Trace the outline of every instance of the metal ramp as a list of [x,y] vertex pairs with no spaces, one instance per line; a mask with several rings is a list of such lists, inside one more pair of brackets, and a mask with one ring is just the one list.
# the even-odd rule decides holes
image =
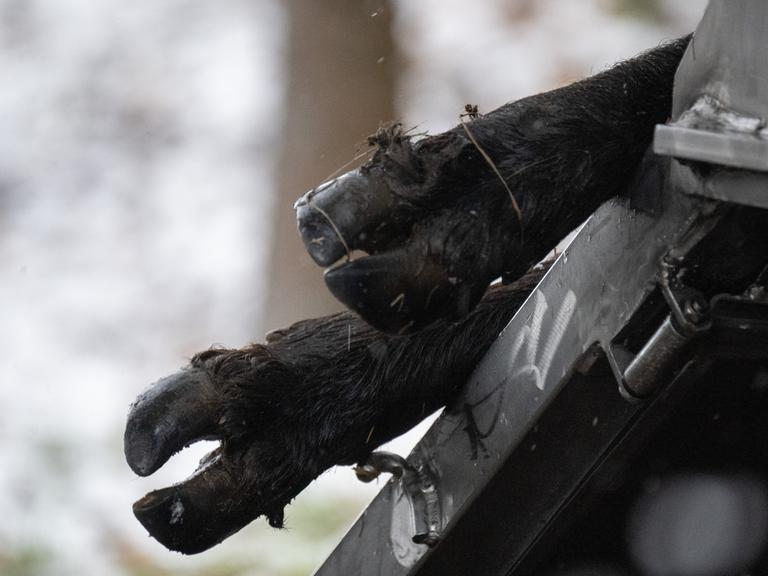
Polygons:
[[768,381],[768,274],[768,130],[768,58],[764,58],[768,26],[768,5],[760,0],[712,0],[677,74],[673,123],[657,129],[654,154],[647,154],[627,195],[602,206],[589,220],[496,341],[455,402],[440,417],[407,459],[414,470],[388,482],[316,574],[320,575],[547,574],[574,555],[574,543],[590,542],[620,560],[621,535],[614,534],[632,493],[657,460],[667,464],[722,461],[741,444],[753,469],[768,467],[768,451],[744,443],[744,436],[721,437],[707,418],[714,412],[735,425],[768,414],[758,382]]

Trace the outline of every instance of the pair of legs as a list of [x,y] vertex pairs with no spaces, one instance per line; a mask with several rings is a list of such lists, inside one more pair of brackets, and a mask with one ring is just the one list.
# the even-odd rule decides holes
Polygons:
[[[200,438],[218,438],[222,443],[186,482],[148,494],[134,505],[134,512],[154,537],[171,549],[191,554],[209,548],[263,514],[273,526],[282,526],[284,507],[311,481],[330,466],[364,461],[376,447],[407,430],[451,398],[544,273],[531,267],[606,199],[621,191],[650,142],[655,125],[668,119],[674,72],[689,40],[684,37],[573,85],[511,103],[441,134],[414,142],[396,128],[384,129],[371,139],[377,150],[366,166],[308,193],[297,204],[300,231],[311,255],[319,265],[329,266],[354,249],[367,254],[326,271],[327,287],[354,312],[303,321],[269,335],[265,342],[236,350],[212,349],[196,355],[187,368],[152,385],[132,406],[124,436],[127,461],[136,474],[150,475],[178,450]],[[501,275],[510,282],[487,289],[490,282]]]

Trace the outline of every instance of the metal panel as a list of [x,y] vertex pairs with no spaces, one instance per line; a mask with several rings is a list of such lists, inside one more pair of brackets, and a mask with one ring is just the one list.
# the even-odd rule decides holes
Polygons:
[[[499,337],[457,399],[436,422],[407,459],[419,477],[389,481],[316,574],[320,575],[507,574],[525,569],[523,562],[596,470],[638,420],[657,413],[654,400],[642,404],[620,395],[614,377],[605,372],[585,377],[577,370],[596,359],[595,350],[607,350],[615,374],[621,378],[634,355],[614,340],[657,286],[660,259],[671,250],[682,255],[710,230],[721,214],[717,203],[703,196],[765,207],[762,175],[737,171],[704,177],[674,160],[660,158],[647,163],[631,189],[647,212],[632,211],[626,198],[607,203],[592,216]],[[659,131],[659,149],[698,160],[765,170],[763,141],[734,144],[747,126],[761,139],[768,102],[768,60],[763,49],[768,28],[768,5],[761,0],[713,0],[678,70],[673,118],[678,119],[704,95],[712,98],[728,112],[735,110],[758,123],[732,123],[718,134],[687,133],[680,130],[710,130],[712,125],[684,125]],[[434,548],[412,542],[414,535],[426,532],[443,538]],[[701,361],[683,370],[689,380],[707,366]],[[670,175],[668,183],[660,183],[657,174]]]
[[767,119],[768,69],[768,58],[766,54],[766,32],[768,28],[768,7],[763,0],[711,0],[688,49],[683,58],[675,78],[675,95],[672,118],[676,120],[703,95],[711,96],[728,109],[749,116]]
[[713,199],[762,208],[768,208],[768,174],[741,170],[715,170],[703,175],[695,174],[691,168],[673,160],[670,170],[670,179],[679,183],[679,187],[687,193]]
[[[559,395],[583,357],[599,342],[605,349],[655,286],[659,260],[672,244],[685,243],[709,217],[709,205],[695,198],[666,190],[654,216],[629,209],[627,199],[611,201],[592,216],[494,344],[469,381],[462,394],[436,422],[410,456],[409,463],[430,473],[438,499],[441,529],[447,540],[432,549],[411,540],[425,526],[424,510],[417,497],[398,480],[388,483],[317,573],[321,575],[340,574],[402,575],[416,573],[464,573],[481,565],[485,574],[501,573],[523,556],[542,526],[552,519],[570,495],[564,486],[576,486],[620,428],[631,419],[636,407],[620,397],[613,377],[591,385],[604,392],[608,388],[614,391],[593,406],[601,412],[585,415],[588,424],[581,452],[572,447],[577,457],[548,480],[542,472],[534,481],[543,494],[531,499],[531,477],[519,475],[521,454],[537,451],[536,442],[525,444],[549,404]],[[510,482],[505,498],[497,503],[508,513],[487,514],[480,530],[472,509],[499,479]],[[449,545],[451,531],[469,530],[486,535],[481,539],[474,538],[471,546]],[[589,387],[575,384],[573,390],[589,393]],[[591,426],[595,417],[607,427]]]
[[658,126],[655,132],[654,150],[658,153],[681,158],[752,170],[768,171],[768,139],[757,135],[709,131],[670,125],[668,126]]

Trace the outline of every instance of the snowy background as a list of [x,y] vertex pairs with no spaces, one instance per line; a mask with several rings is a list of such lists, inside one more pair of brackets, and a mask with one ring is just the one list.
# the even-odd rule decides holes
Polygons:
[[[168,552],[148,537],[131,513],[131,503],[148,491],[184,478],[209,447],[198,446],[179,455],[151,479],[136,479],[122,460],[122,427],[129,402],[149,383],[181,366],[189,356],[215,342],[237,347],[260,335],[276,163],[274,142],[280,138],[288,22],[279,0],[133,0],[0,0],[0,407],[0,575],[215,575],[308,574],[324,557],[378,488],[355,483],[349,470],[333,470],[322,477],[288,511],[288,530],[272,532],[259,521],[208,553],[188,559]],[[465,103],[477,104],[484,113],[511,99],[567,83],[693,28],[705,6],[704,0],[482,0],[400,0],[394,3],[394,37],[401,55],[396,102],[401,120],[434,133],[454,125]],[[405,453],[418,433],[394,445]],[[355,97],[339,92],[340,102]]]

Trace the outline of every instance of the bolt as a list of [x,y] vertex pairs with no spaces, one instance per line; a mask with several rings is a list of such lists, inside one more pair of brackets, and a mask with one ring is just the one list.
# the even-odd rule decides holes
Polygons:
[[701,321],[707,309],[707,303],[700,297],[693,297],[686,302],[683,311],[687,320],[697,323]]

